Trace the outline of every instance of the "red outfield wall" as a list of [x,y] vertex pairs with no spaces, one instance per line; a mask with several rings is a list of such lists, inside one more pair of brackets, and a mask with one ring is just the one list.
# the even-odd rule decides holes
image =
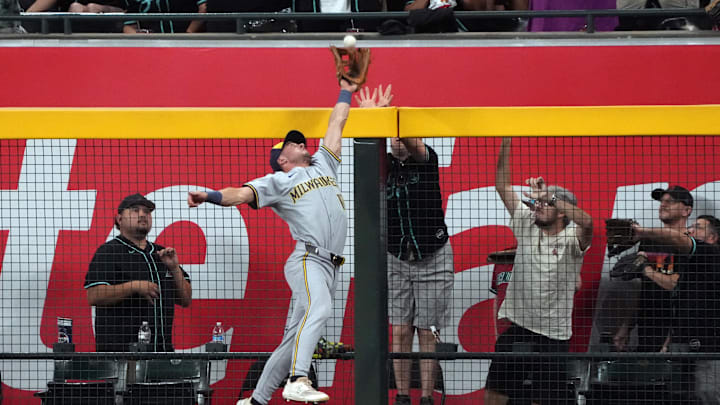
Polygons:
[[[397,94],[396,104],[402,106],[516,106],[662,104],[717,104],[720,97],[720,81],[713,79],[720,57],[720,46],[642,46],[435,48],[374,48],[368,85],[392,83]],[[334,67],[328,50],[323,48],[82,48],[61,47],[57,48],[2,48],[3,74],[8,78],[0,95],[0,107],[325,107],[335,99]]]

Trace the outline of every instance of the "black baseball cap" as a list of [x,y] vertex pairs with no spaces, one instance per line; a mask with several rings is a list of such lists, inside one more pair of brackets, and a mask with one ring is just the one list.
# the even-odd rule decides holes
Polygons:
[[286,143],[290,142],[298,144],[303,144],[308,145],[305,137],[300,131],[294,130],[290,130],[286,135],[283,141],[279,143],[274,145],[271,149],[270,154],[270,165],[273,171],[280,171],[282,170],[277,161],[280,155],[286,144]]
[[669,194],[671,198],[676,201],[682,202],[685,206],[693,207],[694,200],[690,192],[685,188],[681,186],[676,185],[668,187],[667,189],[658,188],[652,191],[651,196],[654,200],[660,201],[665,194]]
[[127,196],[123,199],[118,207],[118,213],[133,206],[140,205],[144,206],[148,208],[152,211],[156,208],[155,204],[151,201],[147,199],[142,195],[138,193]]

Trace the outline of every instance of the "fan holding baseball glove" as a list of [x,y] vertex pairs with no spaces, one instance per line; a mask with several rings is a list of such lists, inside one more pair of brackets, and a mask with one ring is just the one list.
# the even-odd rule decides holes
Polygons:
[[[605,221],[608,251],[608,257],[614,257],[634,247],[638,241],[635,229],[639,224],[631,219],[609,219]],[[648,259],[646,255],[641,252],[627,254],[621,257],[613,267],[609,274],[611,278],[618,278],[624,281],[629,281],[642,276],[645,267],[648,263]]]

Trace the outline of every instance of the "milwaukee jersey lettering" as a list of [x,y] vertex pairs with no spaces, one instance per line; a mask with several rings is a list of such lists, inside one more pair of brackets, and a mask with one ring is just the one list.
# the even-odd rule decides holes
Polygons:
[[321,177],[317,177],[299,184],[292,189],[290,193],[293,203],[294,203],[299,199],[303,197],[306,193],[312,190],[323,187],[338,187],[336,182],[334,178],[327,176],[323,176]]
[[253,208],[271,207],[288,225],[293,238],[298,241],[308,242],[337,254],[342,254],[347,234],[347,219],[343,197],[336,180],[340,159],[322,145],[313,156],[310,167],[296,167],[288,172],[276,172],[244,184],[254,190],[256,200]]

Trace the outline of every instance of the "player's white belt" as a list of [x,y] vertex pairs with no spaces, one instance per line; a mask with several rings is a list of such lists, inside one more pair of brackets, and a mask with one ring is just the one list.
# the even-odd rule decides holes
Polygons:
[[322,248],[317,247],[305,241],[305,247],[308,252],[327,259],[331,261],[335,266],[340,266],[344,264],[345,260],[343,256],[335,254],[326,250]]

